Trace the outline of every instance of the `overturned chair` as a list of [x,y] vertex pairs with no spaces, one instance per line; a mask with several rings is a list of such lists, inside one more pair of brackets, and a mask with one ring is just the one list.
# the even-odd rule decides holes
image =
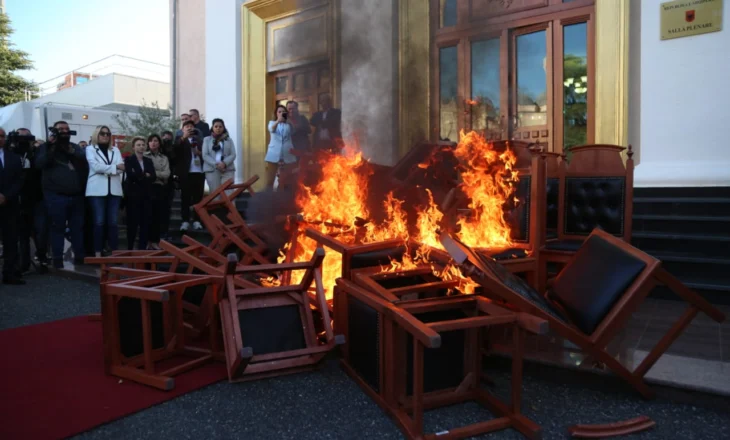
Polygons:
[[[334,334],[323,288],[320,269],[324,256],[324,249],[317,249],[309,262],[248,266],[239,266],[235,255],[230,255],[225,272],[225,291],[219,307],[223,330],[226,363],[230,381],[243,381],[309,370],[314,368],[335,346],[344,343],[344,337]],[[305,273],[300,284],[262,287],[241,281],[241,277],[249,273],[260,274],[264,272],[274,273],[303,269]],[[307,290],[314,280],[316,288],[316,299],[322,322],[315,322],[310,297]]]
[[[651,398],[655,395],[642,378],[701,310],[718,323],[725,320],[725,315],[683,284],[661,267],[661,262],[609,233],[597,229],[592,232],[544,294],[537,291],[522,280],[511,274],[494,260],[480,255],[459,241],[445,234],[441,236],[441,242],[461,268],[463,273],[481,284],[486,294],[519,310],[546,319],[554,332],[578,346],[590,357],[603,364],[634,387],[644,398]],[[680,318],[646,356],[637,368],[631,371],[608,353],[606,348],[656,285],[665,285],[690,305]]]

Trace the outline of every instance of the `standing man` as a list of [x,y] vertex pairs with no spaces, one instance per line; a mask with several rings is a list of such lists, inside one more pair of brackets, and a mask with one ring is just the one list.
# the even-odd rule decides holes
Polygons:
[[286,106],[288,114],[288,118],[293,127],[292,139],[292,143],[295,150],[304,152],[310,150],[310,141],[309,136],[311,133],[311,126],[308,119],[303,115],[299,113],[299,105],[296,101],[292,100],[287,102]]
[[336,154],[342,149],[341,116],[341,110],[332,107],[331,98],[327,95],[321,99],[320,105],[321,111],[314,114],[311,121],[311,125],[315,127],[313,139],[314,150],[326,150]]
[[199,132],[202,139],[211,135],[211,131],[208,123],[202,121],[200,117],[199,111],[196,109],[189,110],[190,120],[192,120],[195,125],[195,127]]
[[66,121],[58,121],[53,126],[54,142],[45,144],[40,147],[36,157],[36,167],[42,170],[42,186],[44,197],[51,222],[50,233],[54,267],[58,269],[63,268],[64,237],[67,224],[71,232],[71,240],[73,247],[75,264],[83,264],[84,256],[84,208],[85,204],[84,189],[86,179],[81,180],[85,169],[87,179],[88,173],[88,167],[84,151],[77,145],[70,142],[70,130]]
[[5,130],[0,127],[0,228],[2,235],[4,253],[3,272],[3,284],[22,285],[26,283],[17,272],[18,242],[19,202],[19,197],[23,184],[23,167],[20,157],[5,148],[7,134]]

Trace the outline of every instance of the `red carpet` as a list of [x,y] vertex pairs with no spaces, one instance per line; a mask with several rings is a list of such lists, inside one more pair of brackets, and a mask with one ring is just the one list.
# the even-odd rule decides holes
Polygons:
[[120,384],[118,378],[104,375],[101,322],[92,322],[85,316],[42,324],[0,331],[0,433],[0,439],[58,439],[73,435],[219,381],[227,377],[223,363],[212,364],[176,377],[176,386],[173,391],[165,392],[127,381]]

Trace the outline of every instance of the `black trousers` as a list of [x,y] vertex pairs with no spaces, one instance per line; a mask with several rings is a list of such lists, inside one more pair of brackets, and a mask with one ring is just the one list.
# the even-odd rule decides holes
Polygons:
[[[190,173],[181,183],[181,217],[183,222],[191,222],[191,207],[201,201],[204,193],[205,179],[204,173]],[[193,221],[198,221],[199,219],[196,213],[193,211],[192,216]]]
[[168,189],[167,185],[153,184],[151,194],[150,216],[149,237],[149,243],[159,243],[161,236],[161,230],[163,216],[167,208],[167,193]]
[[164,206],[163,212],[161,216],[160,227],[160,234],[163,239],[169,236],[169,229],[172,206],[173,201],[175,196],[175,185],[171,182],[163,188],[164,192],[164,198],[163,202]]
[[44,201],[37,201],[27,200],[20,204],[18,227],[19,243],[19,267],[21,272],[25,272],[30,268],[31,262],[31,246],[30,242],[32,238],[36,248],[36,256],[44,265],[47,261],[48,245],[49,238],[48,221]]
[[126,205],[127,239],[127,247],[130,251],[134,249],[134,243],[138,233],[139,233],[138,249],[143,250],[147,249],[149,228],[151,223],[151,201],[148,196],[143,198],[126,198]]
[[3,249],[3,265],[2,272],[4,278],[12,278],[17,270],[18,250],[18,225],[20,217],[20,210],[17,202],[12,202],[4,205],[0,206],[0,230],[2,235]]

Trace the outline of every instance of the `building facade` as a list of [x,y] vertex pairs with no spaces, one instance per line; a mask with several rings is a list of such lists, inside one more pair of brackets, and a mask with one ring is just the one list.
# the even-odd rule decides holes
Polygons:
[[[730,68],[730,58],[723,56],[730,40],[728,30],[668,40],[660,39],[660,0],[230,0],[206,0],[197,6],[185,0],[173,0],[177,7],[175,100],[180,111],[196,105],[210,117],[222,117],[239,147],[239,178],[263,173],[263,160],[268,142],[266,126],[277,103],[296,99],[303,114],[312,115],[327,95],[342,112],[343,133],[350,143],[356,139],[367,156],[378,163],[392,164],[419,140],[456,140],[461,129],[483,129],[493,137],[539,141],[555,152],[583,143],[632,144],[636,160],[635,187],[730,186],[730,150],[721,147],[725,136],[716,128],[730,113],[725,104],[730,97],[730,88],[718,86]],[[722,8],[722,21],[730,19],[729,7]]]

